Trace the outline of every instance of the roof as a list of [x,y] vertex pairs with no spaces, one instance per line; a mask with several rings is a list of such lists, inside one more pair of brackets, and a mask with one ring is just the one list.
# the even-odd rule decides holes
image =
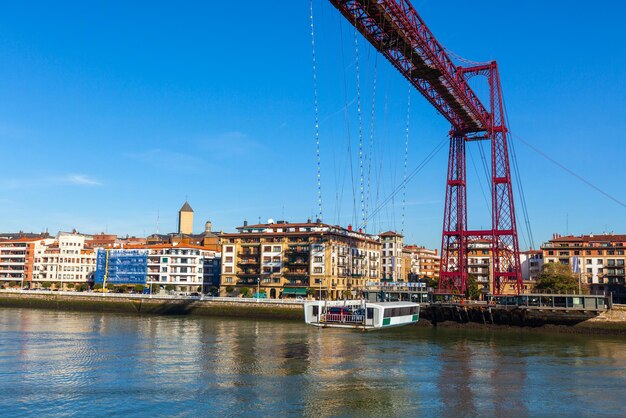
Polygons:
[[179,211],[180,212],[189,212],[193,213],[194,212],[193,210],[187,201],[186,200],[184,204]]
[[588,234],[590,235],[572,236],[564,236],[553,238],[548,242],[626,242],[626,235],[621,234]]
[[380,234],[379,235],[379,236],[384,237],[402,237],[404,236],[394,231],[388,231]]

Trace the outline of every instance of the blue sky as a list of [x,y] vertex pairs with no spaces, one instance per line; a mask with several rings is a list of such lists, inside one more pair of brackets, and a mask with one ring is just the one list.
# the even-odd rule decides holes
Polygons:
[[[299,222],[317,213],[312,69],[308,1],[245,2],[60,2],[5,2],[0,8],[0,146],[3,155],[0,179],[0,230],[68,230],[143,235],[155,232],[159,216],[161,232],[174,231],[177,211],[187,197],[195,212],[198,232],[209,218],[217,230],[231,231],[245,219],[252,221],[283,218]],[[412,2],[442,44],[457,54],[473,61],[498,61],[536,246],[556,232],[574,234],[609,231],[626,233],[626,209],[564,172],[515,138],[522,138],[622,201],[626,201],[623,169],[626,152],[626,100],[624,36],[625,3],[601,0],[590,7],[563,1],[507,2],[484,0],[469,3],[422,0]],[[359,219],[359,126],[356,105],[356,65],[353,30],[326,1],[314,0],[316,35],[324,221],[346,225]],[[377,78],[369,207],[377,207],[402,180],[408,87],[405,81],[358,36],[363,135],[366,152],[369,147],[374,69]],[[401,192],[370,221],[368,232],[403,228],[408,241],[438,248],[440,241],[447,154],[446,147],[408,184],[404,200]],[[408,167],[411,171],[447,134],[450,126],[414,90],[411,94]],[[470,228],[487,227],[490,219],[476,173],[482,170],[477,145],[472,144],[468,158]],[[475,85],[479,94],[486,92],[484,85]],[[529,244],[525,235],[519,240],[524,248]]]

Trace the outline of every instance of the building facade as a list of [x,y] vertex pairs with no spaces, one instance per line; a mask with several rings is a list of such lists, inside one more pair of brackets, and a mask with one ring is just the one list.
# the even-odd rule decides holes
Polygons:
[[34,264],[33,288],[44,288],[44,283],[51,283],[52,288],[67,289],[80,284],[85,284],[93,282],[93,277],[96,267],[96,255],[90,241],[92,237],[74,232],[66,233],[61,231],[53,243],[37,251]]
[[408,281],[408,273],[404,269],[406,265],[403,260],[404,256],[411,258],[409,254],[403,254],[403,237],[402,235],[392,231],[387,231],[379,235],[382,247],[381,259],[382,261],[382,275],[381,280],[395,282],[404,281]]
[[246,288],[254,292],[258,290],[269,298],[292,297],[305,297],[309,294],[314,294],[318,297],[336,299],[357,297],[359,290],[365,287],[367,282],[378,281],[380,277],[380,242],[376,237],[337,226],[333,226],[319,222],[293,223],[278,221],[265,224],[249,225],[245,224],[238,228],[238,233],[222,234],[222,260],[220,293],[224,295],[241,292]]
[[179,292],[208,292],[210,287],[220,279],[214,276],[219,267],[220,253],[197,246],[185,245],[159,244],[161,245],[148,245],[137,248],[148,250],[147,273],[147,285],[155,286],[162,290],[169,290]]
[[16,238],[0,241],[0,283],[14,286],[18,285],[26,287],[30,287],[34,278],[37,276],[35,262],[37,255],[46,249],[48,245],[53,243],[55,239],[35,237],[36,238]]
[[405,251],[407,251],[410,258],[410,275],[416,279],[431,279],[438,280],[439,278],[440,262],[440,256],[437,249],[431,250],[421,246],[410,245],[405,247]]
[[542,255],[544,263],[559,263],[568,265],[579,278],[581,285],[587,286],[592,292],[600,294],[609,293],[624,294],[626,283],[625,265],[626,259],[626,235],[610,234],[571,236],[562,236],[555,234],[551,240],[541,246]]

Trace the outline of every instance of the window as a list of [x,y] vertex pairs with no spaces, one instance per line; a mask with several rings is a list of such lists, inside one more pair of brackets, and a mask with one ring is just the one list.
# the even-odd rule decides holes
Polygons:
[[323,257],[319,256],[315,256],[314,258],[314,262],[319,263],[323,262]]
[[322,272],[322,267],[315,267],[314,269],[314,273],[321,274]]
[[264,252],[271,252],[272,250],[271,246],[264,246],[263,249]]
[[225,258],[225,262],[228,263],[232,263],[233,261],[233,257],[231,256],[226,256]]
[[225,283],[232,283],[232,277],[226,277],[224,280]]
[[281,246],[274,246],[273,249],[274,252],[281,252],[282,248]]
[[275,273],[279,273],[280,271],[280,267],[276,266],[272,267],[272,272]]
[[234,251],[234,247],[232,246],[226,246],[225,248],[225,252],[228,253],[232,253]]
[[233,267],[231,266],[225,266],[224,271],[226,273],[232,273],[233,271]]
[[166,263],[168,262],[168,258],[167,257],[163,257],[161,260],[162,263]]

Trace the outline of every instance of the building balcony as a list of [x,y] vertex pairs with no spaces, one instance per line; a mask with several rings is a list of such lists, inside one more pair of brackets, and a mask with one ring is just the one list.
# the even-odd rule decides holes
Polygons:
[[260,276],[260,271],[256,269],[248,269],[238,272],[237,271],[237,276],[243,276],[241,277],[250,276]]
[[242,251],[237,254],[238,257],[259,257],[260,255],[260,251]]
[[309,264],[309,260],[305,259],[286,259],[284,264],[295,265],[308,266]]
[[282,273],[286,276],[306,276],[309,274],[308,270],[300,269],[288,269]]
[[244,260],[240,260],[236,263],[239,265],[257,265],[259,264],[259,260],[257,259],[242,259]]

